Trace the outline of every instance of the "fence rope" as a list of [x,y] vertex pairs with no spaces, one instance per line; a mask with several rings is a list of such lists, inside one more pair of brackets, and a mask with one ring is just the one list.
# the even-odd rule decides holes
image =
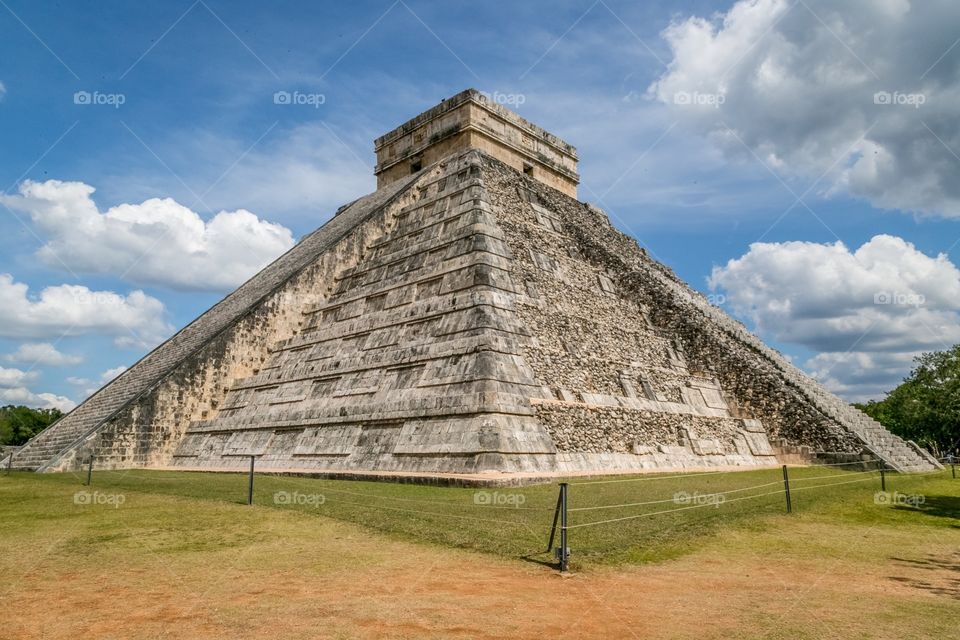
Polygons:
[[610,480],[589,481],[581,482],[569,482],[570,486],[578,486],[617,483],[674,479],[693,477],[700,477],[725,473],[735,473],[727,469],[722,471],[701,472],[686,474],[664,475],[653,475],[641,477],[625,478]]
[[870,481],[874,481],[876,477],[872,477],[868,478],[863,478],[855,480],[849,480],[841,482],[826,483],[815,485],[795,488],[791,487],[792,492],[796,491],[841,485],[855,483]]
[[781,494],[785,491],[782,489],[765,493],[726,500],[722,503],[718,504],[709,504],[688,506],[636,515],[573,525],[568,525],[567,530],[572,529],[604,524],[660,515],[693,509],[710,507],[717,508],[733,502],[758,498],[773,495]]
[[[588,507],[570,508],[567,512],[584,511],[589,511],[605,509],[622,508],[676,502],[676,496],[675,498],[642,502],[617,504],[615,505],[604,505]],[[702,495],[725,495],[783,484],[781,479],[773,482],[725,491],[715,492]]]
[[809,466],[818,467],[843,466],[846,465],[875,464],[881,461],[878,459],[872,459],[870,460],[861,460],[844,462],[828,463],[824,463],[814,462]]
[[[431,499],[424,499],[397,497],[371,493],[364,493],[326,487],[321,485],[316,487],[299,487],[303,490],[316,489],[317,493],[329,492],[368,498],[374,498],[424,504],[447,505],[479,508],[486,509],[500,509],[553,512],[554,507],[524,507],[520,506],[471,504],[457,500]],[[297,479],[286,477],[271,477],[284,482],[295,483]],[[478,489],[475,491],[488,491],[485,489]],[[517,495],[526,495],[521,493]]]
[[[846,477],[840,473],[835,474],[831,474],[809,477],[796,477],[798,478],[791,477],[790,480],[791,484],[798,482],[809,481],[828,478],[835,478]],[[863,474],[879,474],[879,470],[872,470],[868,471],[858,471],[853,473]],[[870,477],[879,477],[874,475]]]

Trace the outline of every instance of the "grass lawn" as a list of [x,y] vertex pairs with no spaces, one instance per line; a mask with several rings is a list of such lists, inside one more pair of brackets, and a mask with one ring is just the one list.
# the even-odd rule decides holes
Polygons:
[[644,477],[624,482],[570,480],[570,518],[574,576],[563,578],[543,564],[551,560],[545,549],[557,494],[556,485],[485,491],[365,482],[257,476],[254,507],[246,506],[246,476],[148,471],[95,472],[92,487],[82,487],[82,474],[0,474],[0,566],[5,604],[0,637],[278,637],[632,637],[956,637],[960,618],[960,483],[947,473],[921,477],[888,475],[888,494],[877,497],[879,475],[820,468],[790,469],[794,513],[786,516],[780,470]]

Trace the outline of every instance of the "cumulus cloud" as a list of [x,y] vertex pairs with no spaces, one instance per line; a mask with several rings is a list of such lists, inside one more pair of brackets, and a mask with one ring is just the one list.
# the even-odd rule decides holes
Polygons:
[[21,370],[13,368],[8,368],[0,367],[0,388],[7,388],[19,386],[36,378],[37,376],[36,372],[25,372]]
[[246,210],[222,211],[206,222],[197,213],[169,198],[152,198],[138,204],[120,204],[101,213],[91,196],[96,189],[84,183],[53,180],[37,182],[27,180],[19,185],[19,195],[0,196],[0,203],[27,213],[47,240],[38,255],[48,266],[80,272],[111,274],[136,283],[158,285],[180,290],[226,291],[235,288],[294,244],[291,232],[283,226],[267,222]]
[[943,254],[931,258],[901,238],[878,234],[853,252],[841,243],[821,244],[808,242],[754,243],[746,254],[714,269],[709,280],[710,289],[723,291],[734,314],[751,321],[757,331],[782,342],[798,345],[820,353],[803,366],[835,391],[852,400],[878,396],[896,386],[909,369],[913,356],[923,351],[942,350],[960,341],[960,270]]
[[960,23],[954,0],[850,0],[839,3],[828,0],[739,0],[725,13],[710,18],[692,17],[672,23],[662,34],[673,53],[668,68],[647,93],[670,106],[679,119],[707,136],[729,156],[753,160],[755,155],[784,176],[823,177],[824,193],[841,190],[866,199],[876,207],[960,217],[960,181],[956,180],[960,140],[960,49],[954,47]]
[[77,365],[83,361],[83,357],[75,355],[69,355],[58,351],[52,343],[22,343],[14,353],[3,356],[6,361],[11,362],[26,363],[32,365],[55,366],[66,366]]
[[50,393],[36,393],[25,387],[13,387],[11,388],[0,388],[0,404],[24,405],[35,408],[46,409],[55,408],[65,412],[72,410],[77,404],[69,398]]
[[10,404],[31,406],[37,408],[58,408],[65,411],[72,409],[76,404],[68,398],[49,393],[35,393],[29,390],[25,385],[34,381],[39,376],[36,372],[0,367],[0,405]]
[[79,285],[60,285],[47,287],[37,295],[30,295],[28,285],[16,282],[10,274],[0,274],[0,336],[10,338],[48,338],[66,335],[97,334],[113,336],[116,346],[145,348],[157,344],[173,332],[173,328],[165,319],[166,313],[163,303],[139,290],[132,291],[125,296],[111,291],[94,291]]

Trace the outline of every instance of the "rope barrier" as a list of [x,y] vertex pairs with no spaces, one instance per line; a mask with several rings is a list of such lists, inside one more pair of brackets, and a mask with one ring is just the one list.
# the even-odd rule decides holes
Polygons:
[[611,519],[573,525],[568,525],[567,529],[572,529],[623,521],[665,514],[693,509],[710,507],[717,508],[730,503],[735,502],[784,493],[783,489],[775,491],[727,500],[721,503],[712,504],[695,505],[666,510]]
[[[368,498],[373,498],[423,504],[432,504],[471,507],[487,509],[500,509],[551,512],[555,509],[551,507],[529,507],[502,505],[496,505],[472,504],[456,500],[426,499],[408,498],[350,491],[342,489],[336,489],[321,485],[314,487],[318,493],[329,492]],[[296,482],[295,478],[273,476],[272,478],[284,482]],[[483,488],[476,491],[488,491]]]
[[[796,478],[792,477],[790,478],[791,483],[798,482],[815,480],[829,478],[833,478],[844,477],[844,474],[836,473],[838,474],[833,474],[809,477],[800,477]],[[855,472],[853,473],[870,474],[879,474],[879,470],[871,470],[869,471],[863,471]]]
[[571,482],[569,486],[576,486],[617,483],[643,481],[648,481],[670,479],[675,479],[691,477],[701,477],[725,473],[735,473],[725,469],[724,471],[702,472],[686,474],[668,475],[660,475],[641,477],[616,479],[614,480],[589,481],[583,482]]
[[[669,499],[612,505],[606,505],[587,507],[574,508],[568,509],[568,512],[583,511],[588,511],[605,509],[622,508],[676,502],[676,497]],[[725,495],[777,485],[781,485],[783,481],[778,481],[720,492],[715,492],[708,494],[703,494],[712,496],[719,495]]]
[[861,460],[844,462],[830,463],[824,463],[814,462],[809,466],[813,466],[817,467],[822,466],[824,467],[835,466],[870,464],[875,464],[881,461],[877,459],[872,459],[870,460]]
[[864,478],[856,480],[850,480],[842,482],[828,483],[810,486],[793,488],[790,490],[797,491],[811,489],[855,483],[876,480],[872,477],[870,478]]

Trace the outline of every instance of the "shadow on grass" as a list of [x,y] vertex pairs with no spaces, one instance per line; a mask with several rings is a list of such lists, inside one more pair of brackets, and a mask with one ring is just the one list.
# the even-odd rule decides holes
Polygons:
[[916,575],[912,576],[891,576],[890,579],[909,587],[925,591],[937,595],[945,596],[960,601],[960,552],[945,556],[939,556],[932,554],[920,559],[914,559],[893,557],[892,560],[904,569],[909,569]]
[[[960,521],[960,498],[956,496],[926,495],[922,503],[911,505],[898,505],[893,508],[898,510],[923,513],[923,514],[938,517],[948,518]],[[954,528],[960,528],[960,522],[956,524],[950,525]]]

